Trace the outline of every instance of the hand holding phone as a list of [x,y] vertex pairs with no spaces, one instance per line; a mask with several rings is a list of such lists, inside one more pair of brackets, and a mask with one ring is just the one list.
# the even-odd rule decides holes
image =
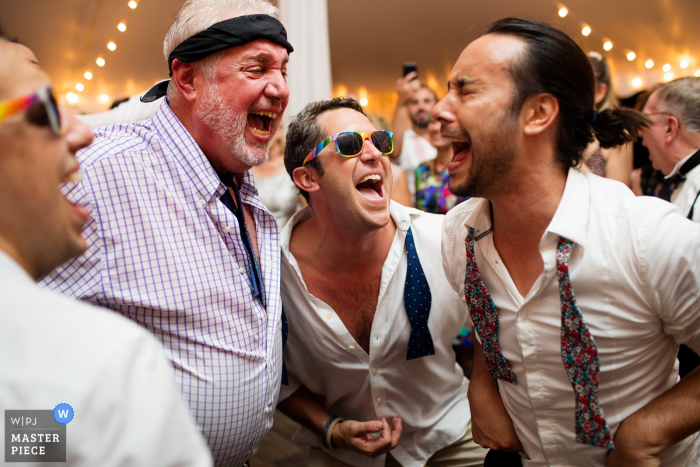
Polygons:
[[417,79],[417,62],[405,62],[403,65],[403,75],[404,77],[413,72],[415,72],[416,73],[416,77],[413,79]]

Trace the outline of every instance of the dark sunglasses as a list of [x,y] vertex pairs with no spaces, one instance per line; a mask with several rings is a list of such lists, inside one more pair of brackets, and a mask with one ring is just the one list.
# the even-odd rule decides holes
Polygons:
[[372,143],[379,152],[383,154],[390,154],[393,150],[393,132],[382,130],[375,130],[375,131],[363,133],[357,132],[344,132],[332,135],[321,143],[312,151],[308,155],[303,161],[302,166],[313,159],[328,145],[335,142],[339,154],[344,157],[354,157],[359,155],[362,151],[364,147],[364,143],[367,138],[371,139]]
[[0,102],[0,121],[7,117],[17,113],[26,109],[26,119],[30,124],[41,127],[49,127],[57,135],[61,135],[61,130],[60,113],[51,86],[46,86],[41,88],[32,94]]

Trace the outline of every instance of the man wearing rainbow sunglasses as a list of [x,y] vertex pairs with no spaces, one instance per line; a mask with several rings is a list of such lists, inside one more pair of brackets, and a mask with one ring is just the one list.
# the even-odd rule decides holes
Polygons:
[[388,154],[393,150],[393,134],[374,129],[356,100],[336,99],[309,104],[290,124],[285,155],[286,169],[310,205],[295,215],[281,232],[283,324],[285,373],[278,408],[303,425],[294,441],[313,446],[308,466],[365,466],[482,465],[486,452],[472,441],[466,380],[450,346],[466,317],[465,309],[450,293],[450,287],[435,258],[439,258],[442,217],[390,202],[392,183]]
[[[64,446],[62,461],[72,465],[195,466],[208,467],[212,465],[211,456],[172,379],[172,371],[157,340],[147,332],[124,318],[98,308],[38,288],[34,281],[70,258],[82,253],[87,245],[80,232],[87,217],[85,208],[69,201],[58,188],[61,183],[73,184],[81,178],[75,154],[94,140],[89,129],[68,112],[58,108],[47,76],[25,51],[0,37],[0,154],[0,353],[0,411],[9,421],[20,418],[18,411],[52,411],[60,402],[71,406],[63,434],[55,428],[38,433],[27,426],[7,426],[7,435],[0,438],[0,448],[6,462],[33,462],[29,465],[62,460],[54,442],[57,438]],[[51,443],[29,446],[24,437],[41,443],[47,431],[51,434]],[[44,414],[32,413],[34,424]]]

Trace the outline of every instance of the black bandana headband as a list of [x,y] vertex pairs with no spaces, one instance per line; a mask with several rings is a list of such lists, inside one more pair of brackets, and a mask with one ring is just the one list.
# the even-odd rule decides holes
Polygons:
[[[294,50],[288,41],[286,31],[281,22],[271,16],[262,14],[256,14],[232,18],[216,23],[208,28],[193,35],[175,47],[168,57],[170,76],[172,76],[171,64],[174,58],[186,63],[191,63],[202,59],[219,51],[249,43],[255,40],[262,39],[268,40],[285,48],[289,54]],[[157,84],[141,97],[141,102],[152,102],[166,95],[169,79]]]

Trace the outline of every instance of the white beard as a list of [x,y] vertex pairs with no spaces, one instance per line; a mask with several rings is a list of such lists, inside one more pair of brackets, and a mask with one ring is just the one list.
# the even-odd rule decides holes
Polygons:
[[245,165],[250,166],[258,166],[268,161],[272,137],[268,143],[249,146],[245,140],[245,132],[247,124],[247,112],[235,113],[227,106],[218,92],[218,86],[209,83],[204,89],[198,115],[202,122],[213,132],[221,136],[228,152]]

